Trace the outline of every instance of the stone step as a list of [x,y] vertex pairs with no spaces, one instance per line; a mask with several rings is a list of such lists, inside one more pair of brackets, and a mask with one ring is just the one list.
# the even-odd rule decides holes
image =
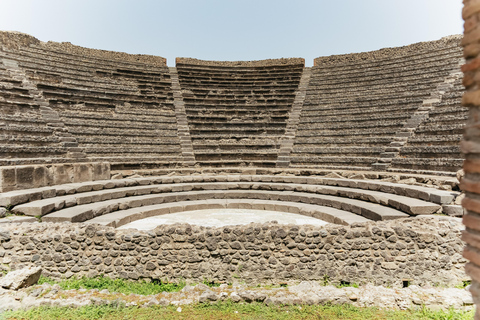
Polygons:
[[208,200],[186,201],[181,201],[174,203],[161,204],[121,210],[105,214],[86,221],[86,223],[91,223],[109,226],[116,228],[126,224],[137,220],[159,215],[186,211],[210,209],[240,209],[267,210],[292,213],[308,216],[320,219],[327,222],[344,225],[349,225],[353,223],[362,223],[371,221],[363,217],[346,211],[324,206],[282,201],[239,199],[210,199]]
[[72,207],[78,205],[93,203],[113,199],[156,193],[196,190],[261,190],[307,192],[314,194],[323,194],[360,200],[392,207],[412,215],[425,214],[429,214],[437,212],[441,207],[438,205],[421,200],[411,198],[378,191],[352,188],[347,187],[310,185],[290,183],[262,182],[219,182],[197,183],[162,184],[119,188],[114,189],[94,191],[34,201],[14,207],[12,212],[32,216],[42,216],[50,212],[60,210],[64,207]]
[[438,204],[450,204],[459,194],[459,192],[438,190],[433,188],[373,180],[364,180],[340,178],[328,178],[319,176],[311,177],[295,176],[273,175],[213,175],[203,174],[205,175],[169,176],[153,176],[138,178],[132,178],[113,180],[103,180],[79,183],[74,183],[54,186],[13,191],[0,193],[0,206],[4,207],[15,206],[20,204],[43,199],[47,199],[58,196],[79,194],[92,191],[98,191],[106,189],[153,185],[157,184],[219,182],[247,182],[280,183],[319,186],[335,186],[377,191],[423,200]]
[[394,209],[380,205],[358,200],[350,199],[327,195],[316,194],[288,191],[243,190],[203,190],[199,191],[188,191],[172,192],[129,197],[86,204],[60,210],[43,216],[42,221],[49,222],[60,222],[64,221],[73,222],[81,222],[92,219],[92,218],[124,208],[131,208],[166,203],[174,203],[180,201],[191,201],[213,199],[242,199],[263,200],[286,201],[298,202],[326,206],[351,212],[372,220],[386,220],[409,217],[409,215]]

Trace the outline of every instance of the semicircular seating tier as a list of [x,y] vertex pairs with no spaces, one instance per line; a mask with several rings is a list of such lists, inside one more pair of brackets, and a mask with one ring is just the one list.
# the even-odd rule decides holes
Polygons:
[[244,62],[226,62],[204,61],[195,59],[177,58],[177,69],[196,162],[204,166],[227,166],[250,165],[264,167],[275,167],[280,141],[284,137],[287,123],[304,68],[304,59],[297,58]]
[[250,174],[225,174],[221,173],[197,175],[171,175],[131,178],[67,184],[0,193],[0,205],[11,208],[12,212],[22,216],[10,222],[34,222],[38,219],[47,222],[82,222],[97,223],[117,227],[139,219],[164,214],[208,209],[237,208],[286,212],[315,217],[328,222],[346,225],[371,221],[388,220],[420,215],[425,215],[448,211],[460,193],[452,191],[444,191],[417,185],[409,185],[376,180],[364,180],[341,178],[331,178],[324,176],[298,176],[272,173],[267,171]]
[[449,37],[436,41],[370,52],[317,58],[314,67],[306,69],[302,58],[278,59],[244,62],[218,62],[178,57],[176,67],[167,67],[165,58],[83,48],[67,43],[42,42],[30,35],[0,31],[0,205],[24,217],[9,218],[0,222],[32,220],[86,222],[120,226],[134,220],[159,214],[210,208],[245,208],[283,211],[318,217],[329,222],[345,224],[437,213],[462,215],[455,172],[461,167],[462,156],[457,145],[467,118],[466,111],[460,104],[462,90],[460,37]]
[[0,53],[0,102],[2,106],[2,120],[5,130],[2,134],[2,164],[30,163],[36,158],[53,158],[53,162],[72,161],[107,161],[111,163],[150,163],[172,165],[182,161],[178,136],[169,69],[164,58],[144,55],[135,55],[83,48],[66,43],[43,43],[27,35],[16,35],[3,32],[3,41]]
[[460,105],[462,91],[460,65],[462,61],[462,50],[459,45],[460,37],[448,37],[438,41],[421,43],[399,48],[390,48],[371,52],[316,58],[296,133],[290,161],[292,167],[317,167],[337,169],[349,169],[382,171],[386,170],[420,172],[455,172],[461,168],[462,158],[458,145],[467,117],[467,109]]

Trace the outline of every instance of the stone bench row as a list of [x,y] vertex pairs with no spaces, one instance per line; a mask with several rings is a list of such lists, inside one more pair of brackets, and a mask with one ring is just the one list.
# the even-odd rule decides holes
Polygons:
[[334,115],[331,110],[313,110],[304,108],[302,111],[302,115],[306,118],[313,117],[325,117],[326,119],[331,118],[336,119],[337,117],[341,119],[345,116],[365,116],[366,113],[372,113],[373,115],[388,114],[393,114],[398,113],[400,109],[404,112],[412,113],[418,109],[418,104],[408,103],[396,103],[398,104],[393,104],[378,106],[371,106],[367,108],[361,107],[350,106],[350,108],[337,108]]
[[124,70],[134,72],[143,72],[146,74],[152,74],[153,70],[158,71],[155,73],[161,74],[168,73],[168,67],[159,67],[143,64],[131,64],[118,60],[112,61],[99,59],[89,56],[88,58],[82,57],[79,60],[77,55],[73,58],[55,55],[54,53],[51,57],[48,52],[44,52],[41,48],[37,53],[29,52],[21,49],[16,51],[8,50],[0,53],[1,54],[19,61],[22,64],[30,64],[35,70],[36,66],[47,69],[49,67],[61,70],[68,70],[71,72],[89,73],[94,75],[96,71],[102,71],[109,72],[119,70]]
[[420,135],[416,134],[408,139],[408,145],[412,145],[412,146],[421,144],[430,145],[457,145],[464,135],[460,133],[459,134],[443,135]]
[[40,59],[44,59],[48,61],[56,60],[65,61],[74,61],[80,63],[88,63],[94,66],[108,66],[126,68],[139,69],[141,70],[164,69],[168,66],[156,66],[142,62],[138,62],[124,59],[111,59],[102,57],[92,56],[91,55],[87,56],[64,51],[54,50],[47,47],[34,45],[27,47],[22,47],[16,50],[7,50],[10,52],[18,52],[26,55],[30,55]]
[[314,68],[319,68],[327,70],[331,69],[335,70],[341,68],[348,70],[357,66],[364,68],[370,67],[377,68],[380,66],[385,67],[388,65],[404,64],[409,66],[423,63],[425,61],[434,60],[445,60],[449,61],[456,58],[458,59],[462,56],[462,52],[460,46],[450,46],[443,48],[439,48],[435,50],[418,51],[413,54],[409,54],[395,57],[376,58],[371,60],[356,60],[349,61],[345,59],[336,63],[322,63],[319,60]]
[[356,145],[360,144],[363,146],[367,146],[378,147],[378,145],[382,145],[389,144],[392,140],[392,136],[377,136],[374,135],[366,137],[356,137],[353,139],[349,137],[342,138],[340,137],[335,138],[319,137],[308,137],[296,136],[294,144],[296,146],[301,147],[330,146],[336,146],[340,147],[348,145]]
[[278,104],[290,105],[294,100],[293,96],[291,97],[256,97],[253,99],[218,99],[213,97],[205,98],[185,98],[183,99],[187,107],[192,104],[197,106],[208,105],[219,105],[221,106],[226,105],[239,106],[243,107],[248,106],[252,107],[256,105],[264,105],[268,107],[272,106],[276,106]]
[[109,128],[107,131],[105,128],[93,127],[95,126],[90,127],[80,126],[72,124],[68,126],[69,133],[76,135],[81,135],[96,136],[101,135],[112,136],[125,135],[125,137],[177,137],[177,130],[145,130],[125,128],[124,129],[118,128],[119,129]]
[[268,140],[253,141],[256,143],[252,143],[251,141],[236,143],[233,142],[229,143],[225,141],[217,141],[213,140],[205,141],[195,141],[193,145],[194,150],[199,154],[202,153],[209,153],[215,150],[219,152],[229,153],[236,152],[240,153],[258,151],[258,152],[267,153],[277,154],[278,150],[276,148],[279,146],[280,142],[273,139]]
[[56,83],[60,83],[66,86],[74,88],[81,88],[94,91],[109,91],[113,93],[124,93],[128,92],[133,93],[137,92],[139,88],[146,86],[138,83],[138,81],[125,81],[119,82],[117,79],[104,77],[99,78],[95,77],[90,74],[81,75],[69,73],[67,70],[60,72],[56,70],[45,70],[41,69],[37,66],[31,66],[21,65],[26,70],[26,74],[29,79],[36,82],[49,84]]
[[172,117],[171,121],[167,122],[155,122],[151,121],[147,122],[142,121],[138,121],[138,119],[134,119],[130,118],[119,119],[110,115],[111,119],[108,119],[108,115],[106,113],[103,119],[94,119],[90,118],[86,119],[82,118],[61,117],[64,124],[68,126],[87,127],[94,127],[98,129],[101,128],[106,130],[111,129],[115,130],[121,128],[135,129],[148,130],[158,131],[159,130],[163,131],[166,130],[177,130],[177,125],[176,120]]
[[149,110],[144,110],[144,113],[140,113],[135,115],[133,118],[131,114],[124,113],[117,110],[114,114],[110,113],[98,112],[98,111],[94,113],[90,112],[87,113],[83,112],[74,112],[63,109],[64,110],[57,110],[61,117],[68,118],[74,118],[81,119],[84,121],[95,121],[99,120],[103,121],[107,120],[109,121],[123,123],[128,122],[141,123],[143,127],[143,125],[148,125],[153,124],[162,126],[163,124],[168,125],[172,123],[176,124],[175,114],[173,113],[149,114]]
[[15,145],[4,145],[0,146],[0,154],[2,154],[4,158],[11,158],[22,159],[45,157],[60,157],[64,156],[66,151],[64,147],[58,144],[50,144],[41,146],[35,145],[30,145],[19,144]]
[[413,172],[421,174],[443,174],[440,172],[457,172],[458,168],[462,167],[464,159],[462,158],[393,158],[391,164],[391,170],[399,172]]
[[204,123],[219,122],[223,123],[227,121],[239,121],[240,118],[242,121],[251,119],[257,122],[266,122],[271,121],[275,123],[285,122],[289,118],[287,113],[285,112],[280,115],[279,114],[273,115],[269,113],[261,112],[254,113],[246,114],[234,116],[226,114],[220,113],[219,114],[205,113],[188,114],[187,117],[190,123]]
[[293,167],[300,167],[304,166],[316,168],[314,167],[318,166],[320,168],[341,169],[350,170],[367,170],[371,168],[371,164],[375,162],[379,155],[370,156],[370,157],[362,156],[354,156],[350,157],[346,156],[323,156],[307,155],[292,153],[291,158],[291,162],[293,165]]
[[211,73],[191,72],[187,73],[177,68],[179,76],[182,80],[182,82],[191,82],[193,83],[197,80],[201,81],[204,83],[232,83],[245,84],[255,82],[266,83],[274,81],[281,83],[285,83],[296,80],[300,78],[303,70],[298,71],[284,71],[276,73],[270,73],[258,74],[260,73],[242,74],[234,71],[227,73]]
[[203,113],[215,115],[219,115],[236,113],[241,114],[241,113],[248,114],[281,114],[290,112],[291,108],[291,103],[281,103],[277,102],[271,103],[263,103],[257,102],[254,104],[247,104],[246,102],[238,103],[218,104],[212,104],[203,102],[200,104],[186,104],[186,114],[191,116],[201,113]]
[[109,136],[107,137],[103,136],[100,138],[94,135],[92,136],[83,136],[76,136],[78,143],[81,143],[87,145],[91,144],[92,147],[99,146],[97,147],[101,148],[105,145],[117,145],[121,144],[128,145],[136,145],[155,146],[160,145],[168,150],[172,148],[179,148],[179,143],[176,138],[159,136],[155,137],[149,136],[144,137],[138,136],[129,137],[123,136]]
[[165,96],[160,96],[156,97],[155,95],[149,96],[144,96],[140,94],[137,96],[132,97],[123,99],[118,97],[105,95],[103,96],[93,96],[67,93],[41,89],[44,97],[48,99],[53,99],[78,103],[96,103],[111,104],[115,104],[119,102],[138,103],[149,102],[157,104],[167,102],[173,104],[173,100]]
[[236,129],[220,128],[216,129],[212,128],[206,128],[204,129],[200,128],[198,129],[190,129],[191,138],[200,139],[207,139],[211,140],[218,136],[217,140],[218,139],[255,139],[258,135],[261,138],[279,138],[284,135],[285,129],[281,128],[260,128],[242,129],[244,130]]
[[245,159],[238,156],[233,160],[229,159],[214,159],[210,158],[207,160],[199,159],[195,159],[196,164],[200,167],[206,167],[218,169],[228,167],[247,167],[270,168],[275,168],[277,163],[277,159],[265,159],[259,160]]
[[[323,103],[327,102],[338,103],[344,101],[356,101],[356,99],[363,101],[369,101],[381,97],[392,99],[412,99],[416,97],[428,97],[430,93],[434,88],[432,87],[422,89],[418,88],[410,88],[410,90],[398,90],[394,89],[390,90],[368,90],[361,91],[356,88],[352,89],[353,91],[343,88],[331,93],[321,90],[307,91],[307,98],[312,98],[323,102]],[[344,94],[348,92],[348,96]]]
[[418,135],[426,135],[434,133],[438,135],[461,134],[462,134],[466,124],[465,122],[460,122],[462,123],[457,123],[435,124],[433,123],[427,127],[421,126],[420,127],[416,129],[415,134]]
[[205,133],[198,133],[198,135],[191,135],[192,142],[205,141],[207,142],[212,141],[216,141],[221,143],[223,140],[229,142],[233,141],[234,143],[243,141],[243,143],[249,143],[253,141],[277,140],[283,137],[283,133],[281,132],[274,133],[268,132],[264,132],[260,134],[255,135],[245,132],[209,132]]
[[[284,98],[287,96],[294,96],[294,86],[290,90],[255,90],[257,91],[249,90],[244,90],[240,92],[237,91],[233,92],[231,90],[227,90],[230,92],[215,92],[203,93],[195,92],[193,93],[183,92],[183,98],[206,99],[228,100],[235,99],[241,100],[248,99],[254,99],[259,97],[268,98]],[[262,91],[267,91],[263,93]]]
[[[377,132],[377,129],[384,127],[389,128],[393,131],[400,127],[403,127],[404,123],[409,119],[404,117],[404,119],[385,121],[378,122],[374,121],[361,121],[353,124],[354,130],[358,131],[363,130],[368,130],[372,133]],[[320,135],[322,131],[335,131],[347,129],[351,132],[352,124],[347,121],[347,122],[340,123],[336,122],[332,123],[326,123],[321,126],[318,122],[314,124],[312,123],[299,123],[297,130],[300,131],[318,131]]]
[[92,110],[112,110],[116,109],[118,105],[126,103],[133,105],[141,105],[145,107],[153,109],[160,106],[164,109],[173,110],[175,109],[172,101],[139,100],[132,100],[124,101],[113,99],[106,98],[101,101],[99,99],[95,100],[91,99],[77,99],[70,97],[60,97],[54,94],[45,94],[44,96],[51,106],[53,106],[56,108],[60,108],[65,107],[65,105],[72,106],[76,106],[81,105],[85,108],[89,108]]
[[334,99],[323,99],[319,96],[307,95],[303,110],[308,111],[316,111],[323,112],[321,111],[331,112],[336,110],[355,109],[374,107],[389,106],[395,105],[395,103],[403,105],[419,105],[429,97],[424,94],[416,94],[418,95],[402,96],[372,96],[356,100],[344,98]]
[[[43,215],[42,221],[49,222],[60,222],[64,221],[73,222],[82,222],[112,212],[119,210],[165,203],[174,203],[180,201],[193,201],[213,199],[240,199],[263,200],[284,201],[319,205],[331,207],[351,212],[372,220],[385,220],[408,217],[409,215],[394,209],[381,205],[358,200],[328,195],[289,191],[247,190],[198,190],[194,191],[176,191],[143,195],[135,195],[128,197],[120,197],[116,199],[99,201],[92,203],[78,205],[58,210],[54,212]],[[60,198],[56,204],[61,205]]]
[[148,188],[152,185],[171,185],[172,189],[176,184],[190,185],[193,183],[260,183],[275,183],[292,184],[308,186],[327,186],[352,188],[377,191],[423,200],[438,204],[448,204],[452,202],[459,193],[412,185],[408,185],[375,180],[365,180],[338,178],[330,178],[318,176],[311,176],[261,175],[251,175],[247,174],[239,175],[212,175],[204,174],[202,175],[170,176],[151,176],[139,178],[131,178],[112,180],[91,181],[79,183],[73,183],[40,188],[13,191],[0,194],[0,206],[13,206],[33,201],[67,195],[81,194],[86,192],[115,189],[129,187],[144,186]]
[[[67,80],[65,84],[70,83],[72,87],[76,84],[91,91],[96,91],[99,84],[106,91],[105,89],[114,91],[117,94],[122,94],[122,88],[125,89],[125,82],[120,86],[116,83],[112,82],[112,80],[108,81],[97,79],[99,78],[94,78],[90,72],[80,75],[76,72],[72,72],[71,70],[64,70],[56,69],[51,66],[45,67],[49,69],[43,69],[36,64],[21,64],[19,65],[26,70],[27,76],[31,76],[34,81],[46,83],[50,84],[61,81],[62,83]],[[146,84],[145,88],[157,88],[165,91],[165,88],[169,88],[170,84],[168,81],[151,79],[144,79]],[[132,82],[136,86],[126,91],[133,91],[137,85]],[[36,73],[40,72],[40,74]]]
[[400,156],[411,157],[415,156],[421,158],[446,158],[453,157],[458,159],[462,158],[460,149],[459,145],[444,145],[426,146],[428,145],[422,146],[414,146],[406,145],[401,150]]
[[275,162],[277,159],[277,150],[273,150],[272,152],[265,151],[251,150],[239,151],[235,150],[231,151],[226,151],[200,150],[194,149],[195,161],[202,164],[207,164],[215,160],[219,161],[228,160],[236,161],[238,163],[245,161],[249,162],[253,160],[260,161],[268,161]]
[[86,221],[85,223],[98,224],[117,228],[134,221],[164,214],[176,213],[195,210],[218,209],[238,209],[267,210],[281,212],[293,213],[316,218],[329,223],[344,225],[349,225],[355,223],[363,223],[371,220],[346,211],[324,206],[284,201],[240,199],[209,199],[207,200],[185,201],[180,201],[172,203],[165,203],[134,208],[116,211],[99,216]]
[[360,156],[364,155],[371,156],[382,153],[385,147],[376,145],[378,146],[372,147],[360,146],[354,147],[342,147],[338,146],[332,147],[300,147],[297,145],[294,146],[292,153],[299,155],[309,154],[316,155],[332,155],[345,154],[349,156]]
[[321,130],[323,131],[315,130],[297,130],[296,139],[300,138],[319,137],[326,137],[332,139],[333,137],[348,138],[352,139],[352,141],[363,141],[364,138],[371,137],[378,137],[378,136],[386,138],[389,137],[393,138],[395,136],[396,132],[401,126],[390,128],[392,127],[383,128],[375,128],[375,131],[369,130],[344,129],[340,130]]
[[232,121],[226,118],[225,121],[217,121],[220,119],[215,119],[215,121],[202,121],[190,118],[188,122],[191,130],[196,129],[201,129],[213,127],[222,130],[227,129],[236,130],[240,130],[256,128],[285,128],[285,121],[259,121],[259,119],[243,117],[242,121]]
[[51,83],[43,83],[38,81],[37,88],[44,92],[53,93],[66,96],[76,96],[88,98],[100,98],[111,97],[120,100],[138,99],[139,96],[145,97],[145,99],[156,98],[161,99],[174,98],[170,86],[166,86],[160,90],[156,90],[155,92],[144,92],[132,91],[129,94],[124,91],[118,91],[104,90],[100,91],[93,87],[87,88],[62,85],[54,85]]
[[192,73],[196,74],[198,73],[211,74],[209,73],[218,74],[229,74],[233,73],[242,75],[259,74],[281,74],[293,72],[295,71],[300,72],[303,70],[304,65],[296,65],[280,66],[280,65],[248,67],[249,66],[236,66],[228,67],[222,66],[222,67],[210,65],[203,65],[183,64],[182,63],[175,65],[180,73]]
[[[312,79],[314,84],[316,81],[324,83],[331,79],[334,83],[339,81],[339,79],[345,79],[348,84],[353,78],[357,77],[361,80],[362,79],[377,81],[396,82],[403,80],[410,80],[417,81],[423,77],[427,81],[434,81],[435,78],[458,68],[458,62],[449,63],[449,61],[446,63],[439,61],[430,63],[424,63],[418,66],[411,67],[407,67],[403,65],[399,65],[391,68],[374,68],[374,69],[358,66],[353,69],[335,69],[329,72],[325,72],[324,70],[320,70],[316,67],[311,68],[313,72]],[[431,69],[431,72],[426,71]]]
[[309,115],[308,117],[302,117],[300,120],[300,124],[311,124],[313,125],[318,122],[325,124],[328,121],[329,124],[341,123],[346,122],[365,122],[380,121],[393,119],[402,121],[411,117],[405,112],[390,112],[387,114],[369,114],[367,109],[363,114],[359,113],[351,115],[346,114],[346,115],[342,117],[338,117],[338,115],[320,116]]
[[427,87],[431,88],[442,82],[449,70],[435,74],[428,73],[429,78],[424,74],[410,74],[398,75],[395,77],[389,78],[386,76],[368,76],[363,73],[355,76],[354,75],[350,75],[342,77],[327,77],[323,75],[317,75],[312,78],[309,83],[309,90],[332,92],[334,92],[343,88],[348,89],[367,90],[367,88],[371,88],[371,90],[381,90],[383,85],[383,89],[391,89],[406,90],[410,87]]
[[331,99],[343,94],[348,91],[353,98],[365,98],[370,95],[375,96],[389,95],[393,97],[404,96],[409,96],[416,93],[425,94],[426,91],[428,95],[432,91],[439,82],[429,85],[405,82],[400,85],[392,86],[387,86],[386,84],[382,83],[377,86],[380,88],[375,88],[371,87],[367,84],[363,84],[357,83],[353,86],[348,87],[341,84],[329,87],[309,87],[308,94],[320,96],[324,99]]
[[[42,62],[38,60],[25,60],[25,58],[21,56],[7,56],[7,58],[16,60],[21,68],[25,69],[30,75],[40,72],[47,76],[43,80],[52,79],[66,79],[83,83],[87,83],[89,79],[102,83],[109,83],[103,79],[114,79],[113,74],[108,78],[104,76],[101,77],[96,74],[97,71],[102,70],[102,66],[101,65],[89,68],[82,68],[79,64],[55,63],[50,63],[42,64]],[[148,82],[155,81],[160,81],[150,78],[142,79]],[[132,79],[131,77],[123,76],[117,76],[117,78]],[[106,74],[107,72],[112,72],[112,69],[103,69]],[[0,55],[1,57],[1,50]]]

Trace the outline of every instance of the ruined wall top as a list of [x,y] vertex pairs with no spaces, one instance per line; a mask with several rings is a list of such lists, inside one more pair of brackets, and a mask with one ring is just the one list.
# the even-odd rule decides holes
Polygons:
[[432,51],[456,45],[460,48],[460,43],[463,35],[452,35],[450,36],[444,37],[437,41],[421,42],[401,47],[385,48],[378,50],[366,52],[325,56],[319,57],[314,59],[314,66],[339,64],[344,63],[349,63],[361,61],[368,61],[394,58],[408,55],[416,53],[420,51]]
[[271,59],[251,61],[215,61],[203,60],[191,58],[183,58],[179,57],[181,58],[176,58],[176,64],[185,64],[205,66],[235,67],[261,67],[272,66],[295,65],[305,65],[305,59],[301,58],[289,58]]
[[43,42],[32,36],[21,32],[4,31],[0,31],[0,45],[4,46],[11,49],[17,49],[21,47],[35,46],[51,50],[63,52],[65,53],[111,60],[119,60],[128,62],[148,64],[154,66],[166,66],[166,58],[151,55],[139,54],[130,54],[122,52],[111,51],[105,50],[86,48],[80,46],[74,45],[69,42],[64,42],[60,43],[51,41],[47,42]]

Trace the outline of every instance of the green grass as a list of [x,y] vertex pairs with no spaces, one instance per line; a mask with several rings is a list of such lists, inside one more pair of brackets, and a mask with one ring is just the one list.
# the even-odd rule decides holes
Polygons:
[[181,306],[182,311],[178,312],[176,306],[141,308],[127,308],[120,306],[91,306],[79,308],[48,308],[44,307],[23,311],[11,312],[4,314],[4,319],[48,320],[53,319],[86,320],[97,319],[120,320],[134,319],[141,320],[164,319],[236,319],[252,319],[261,320],[265,319],[286,320],[308,319],[329,320],[347,319],[352,320],[424,320],[469,320],[473,318],[474,310],[466,312],[452,310],[444,311],[431,311],[427,309],[402,311],[386,310],[375,308],[359,308],[348,305],[338,306],[329,305],[319,306],[267,306],[261,303],[241,304],[235,304],[228,301],[214,304],[201,304]]
[[178,284],[172,283],[164,283],[160,281],[155,281],[147,282],[143,280],[141,281],[133,281],[121,279],[111,279],[107,277],[99,276],[101,277],[89,278],[85,277],[79,278],[71,278],[58,281],[45,277],[40,277],[38,284],[48,283],[51,284],[58,284],[63,290],[78,289],[96,289],[100,290],[107,289],[111,292],[117,292],[127,294],[154,295],[165,291],[168,292],[179,291],[186,285],[182,283]]

